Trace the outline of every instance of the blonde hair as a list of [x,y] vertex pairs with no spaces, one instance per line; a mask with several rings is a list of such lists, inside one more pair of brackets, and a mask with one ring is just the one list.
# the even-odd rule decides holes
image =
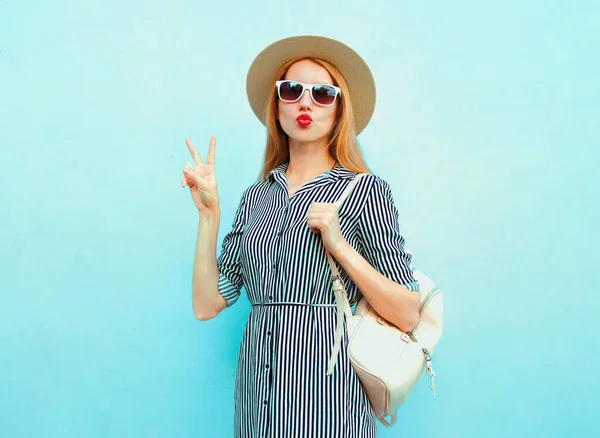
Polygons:
[[[353,110],[349,97],[349,90],[343,75],[336,67],[323,59],[310,57],[303,57],[290,60],[280,67],[276,75],[276,80],[283,79],[290,66],[299,60],[308,59],[324,67],[332,77],[335,85],[342,89],[336,117],[336,122],[330,134],[328,147],[331,157],[338,163],[352,172],[363,173],[371,173],[361,152],[359,143],[356,137]],[[287,134],[283,131],[276,118],[278,107],[278,98],[276,88],[273,86],[269,94],[267,109],[267,141],[264,156],[264,164],[259,176],[260,180],[266,180],[270,171],[284,163],[289,159],[288,138]]]

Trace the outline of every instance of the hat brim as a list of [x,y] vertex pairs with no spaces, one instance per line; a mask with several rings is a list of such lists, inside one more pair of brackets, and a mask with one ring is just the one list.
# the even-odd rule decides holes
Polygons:
[[324,59],[338,68],[346,80],[355,119],[355,126],[357,135],[364,130],[373,115],[376,99],[376,91],[374,79],[370,69],[361,56],[348,46],[336,40],[324,37],[311,35],[301,35],[282,39],[273,43],[260,52],[253,61],[248,71],[246,82],[246,91],[251,108],[259,120],[266,126],[266,113],[269,95],[277,80],[275,76],[280,67],[289,60],[299,57],[312,57]]

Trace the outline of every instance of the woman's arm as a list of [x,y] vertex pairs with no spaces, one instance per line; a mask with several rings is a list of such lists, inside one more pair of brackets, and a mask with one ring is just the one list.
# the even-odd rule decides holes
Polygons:
[[331,254],[339,263],[377,313],[404,332],[408,332],[416,326],[419,318],[418,310],[419,302],[419,294],[388,278],[381,274],[346,241],[342,241]]
[[219,273],[216,258],[216,244],[220,221],[220,210],[200,214],[193,269],[192,280],[192,296],[193,310],[197,319],[202,320],[206,320],[216,317],[226,306],[226,301],[219,292],[218,285]]

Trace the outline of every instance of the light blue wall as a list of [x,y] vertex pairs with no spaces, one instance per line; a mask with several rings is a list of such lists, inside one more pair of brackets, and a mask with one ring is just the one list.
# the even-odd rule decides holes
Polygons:
[[180,186],[181,170],[190,158],[183,140],[190,137],[205,158],[210,135],[217,135],[217,170],[222,216],[218,245],[230,227],[242,190],[254,181],[260,168],[266,132],[246,104],[245,74],[256,53],[276,39],[302,33],[315,33],[343,40],[362,54],[372,68],[379,90],[374,120],[359,138],[370,167],[391,184],[401,216],[401,226],[417,267],[434,279],[445,292],[445,332],[435,356],[438,400],[432,401],[426,380],[399,413],[399,426],[382,432],[380,437],[577,437],[598,434],[599,378],[598,316],[600,312],[598,237],[600,186],[598,12],[597,2],[515,1],[396,2],[215,2],[209,7],[197,1],[3,2],[0,6],[0,433],[2,437],[231,437],[236,354],[249,308],[246,296],[211,322],[198,322],[192,313],[190,281],[198,218],[188,191]]

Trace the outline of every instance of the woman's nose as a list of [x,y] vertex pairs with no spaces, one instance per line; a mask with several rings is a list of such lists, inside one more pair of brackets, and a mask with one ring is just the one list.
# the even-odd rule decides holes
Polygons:
[[312,105],[312,99],[310,95],[311,91],[307,89],[305,89],[301,97],[298,102],[300,106],[304,108],[313,106]]

